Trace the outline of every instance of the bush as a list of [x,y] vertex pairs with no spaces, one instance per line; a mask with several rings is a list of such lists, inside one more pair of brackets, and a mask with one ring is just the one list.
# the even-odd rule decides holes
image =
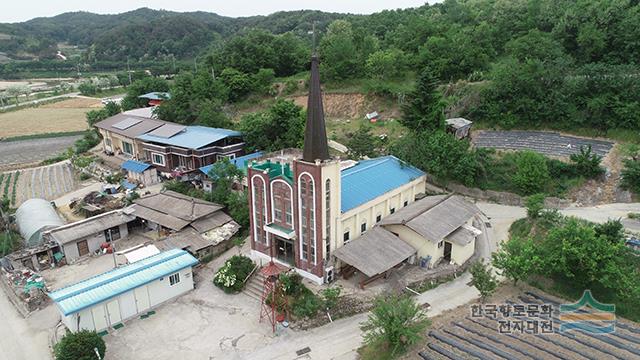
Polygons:
[[329,288],[322,290],[322,295],[324,302],[324,307],[327,309],[331,309],[337,305],[338,300],[340,296],[342,289],[339,285],[335,287]]
[[512,178],[514,185],[525,195],[533,194],[543,192],[550,179],[546,158],[542,155],[531,151],[524,151],[517,154],[515,161],[516,161],[516,171]]
[[236,293],[242,290],[245,278],[253,271],[255,265],[251,259],[245,256],[239,255],[235,255],[226,261],[225,263],[214,276],[213,283],[227,293]]
[[570,158],[576,169],[579,174],[588,178],[593,178],[598,176],[604,172],[604,170],[600,165],[602,157],[592,152],[592,148],[590,144],[587,147],[581,146],[579,154],[572,154]]
[[497,281],[495,277],[492,272],[491,268],[482,261],[480,261],[475,263],[471,266],[470,271],[472,278],[471,284],[480,292],[483,303],[489,295],[490,296],[494,292],[497,287]]
[[621,172],[622,179],[621,184],[624,188],[632,191],[640,195],[640,161],[631,159],[627,159],[623,161],[624,168]]
[[422,333],[429,324],[429,322],[424,313],[411,297],[394,295],[389,295],[376,298],[374,302],[374,306],[367,320],[361,327],[364,332],[364,340],[367,345],[374,346],[382,342],[386,344],[391,350],[392,355],[403,352],[409,346],[420,340]]
[[104,341],[96,332],[92,332],[85,330],[83,330],[76,333],[67,333],[54,347],[54,352],[56,360],[96,360],[96,354],[94,349],[97,349],[100,356],[103,360],[106,350],[106,346]]
[[525,199],[525,204],[527,211],[527,217],[534,219],[538,217],[541,213],[544,208],[545,194],[536,194],[530,196]]
[[321,302],[319,298],[310,290],[303,285],[299,295],[294,299],[292,306],[292,311],[295,316],[299,318],[312,317],[316,315],[321,306]]

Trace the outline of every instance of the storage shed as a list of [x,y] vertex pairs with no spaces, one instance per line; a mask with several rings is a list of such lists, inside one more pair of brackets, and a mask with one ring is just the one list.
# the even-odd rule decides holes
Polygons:
[[51,299],[55,302],[62,316],[62,321],[71,332],[86,330],[99,332],[141,314],[147,313],[151,309],[194,288],[193,282],[192,267],[199,262],[185,250],[173,249],[112,270],[72,285],[59,289],[48,294]]
[[16,220],[20,233],[28,246],[36,246],[42,244],[42,233],[48,230],[64,225],[64,221],[59,216],[50,202],[43,199],[34,198],[26,201],[16,210]]
[[127,172],[127,179],[131,182],[138,183],[147,186],[158,183],[159,181],[157,170],[149,164],[143,162],[132,160],[126,160],[120,167]]

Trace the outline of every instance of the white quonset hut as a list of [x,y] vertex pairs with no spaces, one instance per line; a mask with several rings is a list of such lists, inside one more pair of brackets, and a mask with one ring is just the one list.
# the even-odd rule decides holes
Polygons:
[[26,201],[16,210],[16,220],[20,233],[25,240],[28,246],[36,246],[42,243],[42,233],[48,230],[64,225],[63,221],[58,215],[51,203],[43,199],[34,198]]
[[185,250],[173,249],[112,270],[72,285],[59,289],[48,294],[51,299],[55,302],[62,316],[62,320],[69,330],[73,332],[86,329],[99,332],[121,323],[126,320],[147,312],[162,303],[176,297],[193,289],[192,267],[199,262]]

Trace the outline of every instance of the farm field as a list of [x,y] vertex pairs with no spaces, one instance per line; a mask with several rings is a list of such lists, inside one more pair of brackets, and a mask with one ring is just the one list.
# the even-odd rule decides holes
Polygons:
[[12,172],[0,173],[0,197],[7,196],[11,201],[11,206],[17,208],[25,201],[32,198],[42,198],[48,200],[53,200],[64,194],[73,191],[77,186],[77,180],[69,161],[65,161],[57,164],[35,168],[26,169]]
[[91,110],[102,106],[99,99],[87,98],[74,98],[34,108],[29,108],[11,112],[0,114],[0,138],[6,138],[18,136],[59,132],[70,132],[83,130],[87,128],[86,117],[86,113]]

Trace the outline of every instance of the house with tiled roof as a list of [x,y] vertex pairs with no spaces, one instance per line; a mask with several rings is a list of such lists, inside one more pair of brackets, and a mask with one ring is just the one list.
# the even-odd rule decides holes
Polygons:
[[303,276],[319,284],[332,281],[336,274],[352,264],[335,256],[337,250],[369,233],[373,235],[370,240],[358,242],[358,246],[365,250],[361,263],[378,262],[382,267],[376,267],[374,276],[388,270],[416,254],[416,248],[392,235],[384,234],[374,226],[388,216],[413,203],[425,192],[426,178],[425,173],[393,156],[357,161],[345,161],[329,156],[318,67],[320,62],[315,55],[312,59],[304,146],[299,156],[274,156],[265,160],[251,162],[247,168],[248,189],[250,212],[250,229],[252,256],[268,261],[272,259],[283,265],[293,268]]

